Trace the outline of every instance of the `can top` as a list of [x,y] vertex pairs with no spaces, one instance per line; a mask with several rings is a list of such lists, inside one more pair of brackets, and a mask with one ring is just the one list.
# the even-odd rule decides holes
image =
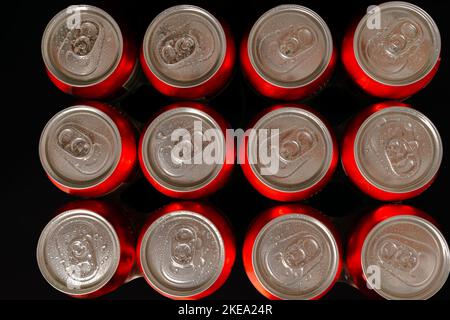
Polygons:
[[219,21],[207,11],[199,7],[190,5],[179,5],[167,9],[158,15],[150,24],[145,34],[143,42],[143,52],[145,61],[153,74],[160,80],[174,87],[188,88],[199,85],[207,81],[215,74],[222,64],[225,58],[226,49],[226,38],[225,33]]
[[191,192],[201,189],[216,178],[225,162],[225,137],[217,122],[205,112],[198,109],[184,106],[181,103],[179,107],[163,112],[152,121],[145,131],[142,143],[142,156],[145,167],[149,174],[161,185],[167,189],[178,192]]
[[275,218],[263,227],[258,234],[252,249],[252,264],[256,275],[259,281],[265,289],[275,296],[281,299],[307,300],[317,297],[325,291],[332,285],[339,267],[339,255],[337,243],[329,229],[317,219],[300,213],[294,213]]
[[393,193],[406,193],[419,189],[431,181],[436,174],[441,164],[443,152],[442,142],[437,130],[430,120],[418,111],[408,107],[391,107],[376,112],[364,121],[357,133],[354,146],[354,154],[357,167],[366,180],[379,189]]
[[111,224],[95,212],[82,209],[77,209],[63,212],[49,222],[40,235],[37,248],[37,258],[39,269],[46,280],[57,290],[70,295],[83,295],[95,292],[108,283],[115,273],[118,267],[120,258],[120,245],[118,237]]
[[73,189],[84,189],[93,187],[105,181],[114,171],[118,164],[121,154],[121,142],[119,130],[111,118],[99,109],[85,105],[76,105],[63,110],[56,114],[46,125],[41,135],[39,153],[42,165],[49,177],[64,186]]
[[142,239],[140,253],[141,267],[148,282],[161,293],[175,297],[188,297],[202,293],[215,283],[222,271],[225,260],[225,251],[222,237],[216,226],[207,218],[195,212],[184,210],[171,212],[159,218],[149,226]]
[[450,257],[449,248],[443,236],[435,226],[423,218],[407,215],[401,215],[384,220],[374,227],[364,241],[361,256],[362,267],[366,277],[375,272],[379,273],[379,286],[374,288],[376,292],[386,299],[412,299],[416,300],[429,298],[439,291],[446,281],[450,271]]
[[415,82],[426,76],[436,64],[440,56],[441,44],[440,34],[437,26],[431,17],[424,10],[410,3],[394,1],[396,2],[387,2],[375,7],[364,16],[356,28],[354,38],[354,52],[359,65],[370,77],[379,82],[393,86],[407,85]]
[[253,26],[250,32],[248,40],[248,53],[251,63],[258,74],[269,83],[280,87],[293,88],[305,86],[319,77],[326,69],[330,61],[333,50],[333,42],[329,28],[320,16],[313,11],[305,7],[297,5],[280,5],[264,13]]
[[118,25],[110,15],[101,9],[88,5],[73,5],[59,12],[48,24],[43,35],[41,47],[43,59],[48,70],[60,81],[72,86],[82,87],[94,85],[104,80],[116,69],[122,56],[123,44],[122,34]]
[[[315,115],[307,110],[296,107],[283,107],[270,112],[263,116],[254,126],[255,134],[249,136],[247,151],[251,169],[258,179],[272,189],[284,192],[296,192],[310,188],[320,181],[327,172],[332,162],[333,142],[331,135],[325,124]],[[268,150],[274,150],[274,143],[278,145],[278,152],[269,155]]]

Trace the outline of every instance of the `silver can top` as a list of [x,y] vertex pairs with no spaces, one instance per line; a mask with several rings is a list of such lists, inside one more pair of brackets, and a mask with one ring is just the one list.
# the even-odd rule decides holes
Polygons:
[[226,38],[225,33],[219,21],[212,15],[204,9],[190,5],[179,5],[167,9],[161,13],[152,21],[147,30],[143,42],[143,51],[145,60],[152,73],[160,80],[172,86],[186,88],[199,85],[209,80],[217,71],[224,61],[226,50]]
[[326,69],[330,61],[333,50],[333,42],[329,28],[320,16],[310,9],[297,5],[281,5],[270,10],[261,16],[251,29],[248,40],[248,53],[251,63],[258,74],[269,83],[281,87],[293,88],[305,86],[319,77]]
[[379,273],[379,283],[374,283],[374,290],[383,297],[387,299],[411,299],[416,300],[429,298],[439,291],[445,283],[450,271],[450,257],[449,248],[443,236],[435,226],[423,218],[407,215],[403,215],[387,219],[375,226],[365,239],[362,250],[361,259],[363,271],[368,277],[367,271]]
[[223,269],[225,258],[224,244],[221,234],[213,223],[202,215],[189,211],[181,210],[171,212],[161,217],[151,224],[145,233],[142,239],[140,253],[141,266],[145,276],[152,286],[162,293],[176,297],[187,297],[202,293],[214,284]]
[[110,117],[103,112],[93,107],[84,105],[78,105],[67,108],[56,114],[47,124],[42,132],[39,147],[39,153],[42,165],[47,174],[54,180],[63,186],[73,189],[84,189],[96,186],[107,179],[114,171],[120,159],[122,145],[118,128]]
[[41,47],[43,59],[48,70],[60,81],[72,86],[90,86],[103,81],[116,69],[122,56],[123,46],[122,34],[117,24],[111,16],[104,11],[96,7],[88,5],[74,5],[67,8],[57,14],[48,24],[43,35]]
[[[318,117],[307,110],[295,107],[283,107],[270,112],[263,116],[254,126],[256,134],[249,136],[247,149],[249,162],[253,173],[264,183],[273,189],[285,192],[296,192],[310,188],[320,181],[328,171],[332,162],[333,144],[332,137],[326,126]],[[274,148],[274,143],[278,143],[278,154]],[[268,134],[261,136],[264,131]],[[274,150],[273,154],[267,150]]]
[[118,237],[112,225],[97,213],[82,209],[65,211],[49,222],[42,232],[37,247],[37,258],[39,269],[46,280],[57,290],[70,295],[83,295],[95,292],[108,283],[115,273],[118,267],[120,258],[120,245]]
[[337,274],[339,267],[339,255],[337,243],[331,232],[326,226],[316,219],[300,213],[284,215],[274,219],[264,226],[258,234],[253,246],[252,257],[252,263],[258,280],[268,292],[281,299],[307,300],[317,297],[331,286]]
[[430,120],[418,111],[408,107],[391,107],[379,111],[373,114],[362,124],[357,133],[354,146],[354,154],[357,166],[362,175],[373,185],[382,190],[393,193],[404,193],[416,190],[430,182],[436,174],[441,164],[443,152],[442,142],[437,130]]
[[356,29],[354,37],[354,52],[359,65],[370,77],[379,82],[394,86],[406,85],[416,82],[428,74],[438,61],[441,48],[441,40],[438,28],[432,18],[422,9],[412,4],[404,2],[386,2],[376,7],[361,19]]
[[180,192],[190,192],[201,189],[216,178],[226,160],[225,143],[225,137],[220,127],[213,118],[203,111],[180,104],[179,107],[165,111],[154,119],[147,128],[143,138],[142,147],[142,155],[145,167],[150,175],[161,185],[170,190]]

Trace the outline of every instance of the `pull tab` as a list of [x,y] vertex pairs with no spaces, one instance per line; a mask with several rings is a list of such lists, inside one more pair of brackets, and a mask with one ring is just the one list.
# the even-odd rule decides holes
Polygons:
[[375,36],[369,40],[366,46],[366,52],[370,62],[372,62],[375,67],[389,74],[394,74],[402,70],[414,56],[418,48],[423,43],[423,32],[419,25],[411,20],[403,18],[396,21],[381,31],[377,32]]
[[57,146],[60,151],[63,158],[76,170],[85,175],[93,175],[102,170],[110,155],[107,151],[112,149],[110,143],[104,136],[92,131],[89,131],[75,124],[65,124],[59,128],[57,135]]
[[94,72],[98,67],[105,36],[103,27],[92,21],[84,21],[78,26],[74,24],[73,29],[69,29],[66,36],[58,50],[58,58],[62,67],[75,75],[84,76],[88,75]]
[[317,46],[317,38],[313,30],[307,27],[295,27],[291,25],[287,28],[278,30],[267,35],[261,39],[259,50],[260,54],[264,57],[264,61],[267,61],[272,69],[280,73],[284,73],[288,72],[301,64],[309,57],[313,54],[314,50]]

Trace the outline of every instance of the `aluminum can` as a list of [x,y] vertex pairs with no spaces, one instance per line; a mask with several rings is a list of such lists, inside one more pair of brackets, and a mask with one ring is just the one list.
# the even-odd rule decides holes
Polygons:
[[196,102],[177,102],[162,109],[149,123],[141,135],[138,152],[141,167],[147,180],[160,192],[171,197],[183,199],[191,199],[204,197],[218,190],[226,183],[234,165],[234,147],[226,142],[226,130],[229,126],[222,116],[209,107]]
[[[252,123],[243,142],[240,147],[240,158],[242,170],[247,179],[254,188],[263,195],[271,199],[279,201],[297,201],[310,197],[319,191],[330,181],[338,162],[338,149],[334,134],[329,126],[317,112],[304,105],[289,103],[274,106],[263,111]],[[269,160],[263,155],[271,148]],[[278,141],[278,153],[273,147]],[[266,135],[261,135],[265,129]]]
[[135,258],[134,234],[128,221],[117,209],[108,203],[96,200],[83,200],[70,203],[59,209],[56,216],[50,221],[41,233],[37,247],[37,259],[39,268],[43,276],[52,287],[66,294],[76,298],[94,298],[112,292],[128,280],[134,266]]
[[241,66],[244,74],[250,83],[261,95],[271,98],[283,100],[302,100],[312,95],[324,87],[330,78],[336,62],[336,53],[330,31],[323,19],[313,11],[300,5],[280,5],[263,14],[253,26],[248,34],[243,37],[240,49]]
[[318,299],[325,295],[333,286],[340,276],[342,267],[342,252],[340,238],[331,222],[318,211],[305,205],[292,204],[279,206],[268,210],[256,218],[246,235],[243,248],[243,261],[246,273],[252,283],[259,292],[266,297],[273,300],[305,300]]
[[344,38],[342,46],[342,61],[350,76],[358,86],[370,95],[382,98],[401,99],[408,97],[419,91],[429,83],[437,72],[440,62],[441,40],[438,27],[428,13],[415,5],[405,2],[396,1],[384,3],[371,9],[358,23],[352,24]]
[[380,298],[402,300],[417,300],[428,299],[438,292],[445,283],[450,271],[450,258],[448,245],[434,220],[424,212],[411,206],[395,204],[387,204],[379,207],[363,217],[349,238],[346,263],[350,278],[357,287],[370,296]]
[[204,298],[219,289],[229,276],[235,259],[236,251],[234,239],[230,226],[226,219],[212,207],[201,203],[186,202],[168,204],[150,215],[142,231],[138,241],[137,252],[138,263],[141,271],[150,286],[163,295],[171,299],[192,300]]
[[42,132],[39,147],[39,154],[42,165],[49,178],[58,188],[67,193],[85,197],[95,197],[108,194],[132,179],[135,175],[137,166],[136,130],[123,114],[109,105],[98,102],[82,102],[59,112],[49,121]]
[[198,99],[213,96],[227,84],[231,77],[235,61],[235,46],[230,30],[226,24],[218,20],[210,13],[200,7],[189,5],[177,5],[162,12],[151,22],[145,34],[140,58],[144,73],[155,89],[167,96],[184,99]]
[[101,9],[90,5],[73,5],[59,12],[48,24],[43,35],[41,47],[43,58],[49,78],[61,91],[86,99],[94,99],[115,98],[128,91],[134,83],[138,68],[137,49],[134,43],[124,32],[110,15]]
[[436,177],[442,160],[443,149],[441,139],[436,128],[428,118],[407,104],[396,102],[381,102],[373,105],[363,111],[352,120],[348,126],[342,145],[342,165],[347,175],[356,186],[371,197],[385,201],[398,201],[414,197],[420,194],[430,186]]

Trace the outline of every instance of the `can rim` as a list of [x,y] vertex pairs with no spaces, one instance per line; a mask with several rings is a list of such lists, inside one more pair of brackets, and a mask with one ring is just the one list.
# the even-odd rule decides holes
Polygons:
[[[443,154],[443,144],[439,132],[433,123],[422,113],[410,107],[400,106],[392,106],[387,108],[377,111],[368,117],[359,127],[355,137],[353,149],[353,155],[358,170],[366,181],[367,181],[378,189],[387,192],[395,194],[402,194],[416,191],[431,182],[438,172],[442,162]],[[365,170],[358,155],[358,147],[360,144],[361,137],[366,126],[374,119],[388,112],[397,112],[414,116],[423,124],[431,139],[435,145],[434,147],[435,151],[434,156],[429,172],[421,179],[413,183],[408,187],[394,188],[383,186],[369,177],[369,175]]]
[[404,214],[388,218],[380,222],[373,227],[365,238],[361,251],[360,262],[364,277],[367,278],[365,265],[363,257],[366,255],[367,247],[370,240],[379,230],[387,224],[398,221],[411,221],[421,226],[426,229],[437,243],[441,250],[442,258],[440,273],[434,278],[433,282],[438,284],[434,288],[430,288],[422,293],[413,297],[400,297],[385,292],[381,289],[373,288],[373,290],[385,299],[394,300],[400,299],[401,300],[409,299],[414,300],[425,300],[430,298],[438,292],[444,285],[449,276],[450,270],[450,253],[448,245],[443,235],[436,226],[427,220],[421,217]]
[[[183,106],[165,111],[152,120],[145,130],[142,142],[141,154],[145,168],[150,176],[160,185],[168,190],[181,193],[188,193],[197,191],[204,188],[215,180],[219,175],[226,161],[225,142],[224,134],[219,124],[207,113],[201,110],[187,106]],[[160,123],[166,118],[170,117],[179,113],[180,114],[194,114],[202,118],[202,121],[206,121],[210,123],[212,127],[220,132],[219,139],[220,137],[220,146],[222,146],[223,160],[223,164],[215,164],[215,172],[210,177],[200,184],[189,187],[177,186],[161,179],[159,175],[155,173],[151,165],[152,161],[149,157],[149,144],[151,136]]]
[[[206,10],[200,7],[193,5],[183,4],[185,5],[178,5],[167,8],[156,16],[149,25],[145,33],[143,40],[143,54],[146,65],[157,79],[162,82],[171,87],[185,89],[197,87],[206,83],[217,74],[220,68],[223,64],[225,60],[227,48],[226,34],[219,20]],[[189,11],[193,11],[209,21],[213,27],[215,27],[216,31],[222,45],[221,46],[220,58],[216,62],[213,68],[208,71],[209,75],[202,77],[201,81],[196,80],[185,83],[181,81],[173,81],[155,68],[149,55],[149,50],[146,49],[146,44],[148,44],[155,28],[163,19],[171,15]]]
[[[93,211],[85,209],[71,209],[73,210],[68,210],[61,213],[52,219],[44,228],[39,238],[36,252],[36,256],[40,272],[45,279],[52,287],[61,292],[73,296],[80,296],[93,293],[104,287],[112,278],[118,269],[120,260],[120,252],[121,248],[119,238],[112,224],[99,214]],[[46,261],[44,251],[45,253],[45,245],[47,240],[46,238],[53,229],[51,227],[56,227],[60,223],[73,216],[83,216],[85,220],[87,218],[94,220],[99,223],[101,223],[110,236],[117,253],[113,267],[108,270],[107,275],[99,284],[85,289],[71,289],[65,285],[58,286],[58,281],[51,277]]]
[[[199,213],[188,210],[181,209],[179,210],[172,211],[158,218],[149,225],[141,239],[140,246],[139,259],[144,277],[147,281],[155,290],[164,295],[176,298],[187,298],[201,294],[210,289],[216,282],[219,278],[225,265],[225,246],[222,235],[217,227],[210,219]],[[188,216],[193,217],[201,221],[209,227],[214,234],[219,245],[220,251],[220,261],[215,275],[204,286],[194,290],[182,292],[173,289],[171,290],[153,277],[147,262],[148,258],[146,251],[150,237],[162,220],[176,218],[180,216]]]
[[[116,170],[119,164],[122,150],[122,143],[119,129],[112,119],[104,112],[86,104],[82,104],[78,105],[75,105],[62,110],[53,116],[46,124],[41,134],[39,145],[39,155],[42,167],[49,177],[62,186],[75,190],[84,190],[94,188],[100,185],[109,179]],[[47,140],[47,136],[51,126],[57,121],[65,117],[66,115],[78,112],[79,111],[90,112],[104,120],[110,127],[114,135],[114,142],[118,144],[114,154],[115,160],[110,167],[109,172],[104,175],[104,177],[94,183],[84,186],[80,186],[80,184],[72,183],[62,178],[52,169],[50,164],[46,155]]]
[[[123,55],[124,46],[123,41],[123,36],[120,28],[116,21],[105,11],[93,5],[72,5],[62,10],[55,15],[46,26],[41,42],[41,52],[46,69],[60,82],[66,85],[73,87],[82,88],[94,86],[104,81],[113,74],[119,65],[121,58]],[[92,81],[73,80],[75,79],[63,75],[56,69],[49,56],[48,47],[50,40],[52,30],[62,17],[66,15],[69,8],[75,8],[73,10],[93,12],[104,18],[106,20],[111,24],[112,28],[117,35],[119,47],[115,61],[110,68],[110,69],[97,79]]]
[[437,47],[434,53],[433,63],[428,62],[428,66],[424,69],[423,73],[414,79],[410,75],[411,80],[400,80],[391,81],[378,77],[368,70],[360,60],[358,47],[358,39],[362,29],[367,20],[367,14],[360,20],[354,32],[353,41],[353,50],[357,64],[364,72],[368,77],[377,82],[386,85],[394,87],[400,87],[413,84],[418,82],[425,78],[432,70],[435,67],[439,60],[441,49],[441,38],[439,30],[435,22],[427,12],[421,8],[411,3],[400,1],[389,1],[391,2],[386,2],[379,5],[380,9],[399,8],[409,9],[422,17],[428,24],[432,33],[432,35],[435,39]]
[[[333,156],[332,158],[333,150],[333,140],[330,132],[324,122],[317,116],[308,110],[298,107],[290,107],[288,106],[274,110],[266,114],[257,121],[253,127],[253,128],[257,130],[266,122],[270,121],[270,118],[279,116],[280,114],[287,113],[296,113],[307,118],[313,122],[324,139],[327,149],[324,162],[320,174],[316,175],[315,179],[311,180],[306,186],[299,189],[286,188],[280,187],[267,181],[255,168],[255,164],[250,164],[250,168],[252,172],[258,180],[270,189],[285,193],[295,193],[307,190],[316,185],[325,177],[332,164]],[[253,145],[249,138],[247,146],[247,155],[249,155],[251,150],[250,150]]]
[[[334,49],[332,36],[329,28],[325,21],[314,11],[306,7],[295,4],[283,4],[275,7],[267,11],[262,15],[258,19],[251,28],[247,41],[247,53],[252,67],[258,75],[265,81],[276,87],[284,89],[294,89],[307,86],[320,78],[327,69],[331,61]],[[307,81],[302,80],[291,83],[282,82],[275,79],[271,79],[262,72],[255,61],[252,51],[254,40],[258,27],[268,18],[273,14],[277,14],[284,11],[297,11],[301,13],[306,14],[317,23],[323,30],[325,41],[326,53],[322,62],[321,70],[316,75],[310,79],[307,78]]]
[[306,214],[300,213],[289,213],[275,218],[264,225],[258,233],[252,246],[252,266],[256,277],[258,281],[265,290],[277,298],[283,300],[293,299],[288,295],[272,290],[260,274],[261,273],[258,269],[257,259],[256,254],[257,244],[261,239],[270,227],[283,221],[292,219],[301,220],[304,222],[309,223],[320,229],[324,237],[330,245],[331,253],[331,259],[332,269],[328,276],[327,281],[323,281],[321,285],[311,293],[307,293],[302,297],[294,298],[294,300],[310,300],[321,295],[323,292],[327,291],[333,283],[339,269],[339,250],[337,242],[330,229],[317,219]]

